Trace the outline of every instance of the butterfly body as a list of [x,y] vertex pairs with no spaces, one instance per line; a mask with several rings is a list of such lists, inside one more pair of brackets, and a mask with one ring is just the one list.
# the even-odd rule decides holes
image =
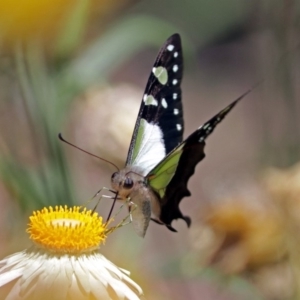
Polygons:
[[128,166],[118,172],[115,172],[112,177],[111,184],[112,188],[118,193],[118,199],[126,202],[130,208],[130,212],[132,216],[132,222],[135,230],[140,236],[144,236],[148,227],[152,215],[156,216],[155,217],[159,216],[160,207],[158,198],[154,191],[149,187],[146,178],[140,175],[142,171],[139,167],[130,167]]
[[244,94],[197,129],[187,138],[183,141],[183,132],[184,128],[180,86],[183,72],[183,62],[180,35],[174,34],[163,45],[157,57],[148,80],[135,126],[124,170],[113,173],[111,181],[112,188],[117,192],[117,199],[126,201],[129,205],[135,230],[139,236],[144,236],[151,219],[157,223],[165,225],[172,231],[176,231],[171,225],[172,221],[179,218],[183,219],[189,227],[191,222],[189,217],[183,215],[178,207],[182,198],[192,195],[187,188],[188,180],[194,173],[196,165],[205,157],[204,150],[206,138],[212,133],[214,129],[224,118],[240,99],[244,97],[249,91]]

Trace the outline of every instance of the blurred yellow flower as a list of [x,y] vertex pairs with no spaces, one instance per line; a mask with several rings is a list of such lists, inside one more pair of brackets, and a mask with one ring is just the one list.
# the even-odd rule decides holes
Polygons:
[[[72,24],[76,27],[79,23],[84,26],[88,18],[92,16],[96,17],[102,21],[107,21],[110,14],[128,1],[100,0],[101,1],[90,0],[67,0],[63,1],[59,0],[45,0],[41,1],[35,0],[0,0],[0,37],[2,37],[6,44],[13,45],[16,41],[37,40],[47,45],[52,45],[74,16],[76,18]],[[74,27],[74,30],[79,29]]]
[[289,269],[293,275],[291,280],[295,286],[289,289],[298,295],[294,298],[299,298],[300,292],[300,239],[299,235],[300,225],[300,163],[286,169],[277,169],[273,168],[265,172],[263,179],[264,186],[270,197],[274,201],[277,206],[282,218],[284,231],[285,231],[287,251],[287,260],[289,264]]
[[142,289],[128,277],[129,272],[119,268],[103,256],[99,251],[99,245],[104,242],[107,235],[118,227],[107,228],[107,223],[103,223],[102,219],[97,213],[78,207],[70,208],[66,207],[45,208],[40,211],[34,212],[30,219],[28,230],[31,239],[34,243],[33,247],[5,258],[0,263],[0,299],[7,300],[53,300],[87,300],[125,299],[138,300],[142,295]]
[[224,200],[221,204],[214,205],[209,209],[204,220],[204,227],[199,227],[195,233],[197,237],[193,236],[193,239],[202,241],[201,249],[202,253],[206,259],[206,264],[212,264],[217,266],[227,273],[236,273],[240,272],[269,263],[278,261],[283,255],[285,250],[283,233],[281,229],[281,220],[274,212],[261,209],[255,209],[246,204],[242,201],[236,200],[232,200],[228,201]]
[[300,163],[289,168],[285,169],[271,168],[263,173],[262,179],[257,185],[260,191],[260,196],[254,198],[244,199],[237,197],[222,199],[208,208],[202,219],[202,225],[194,227],[191,238],[195,258],[200,261],[203,266],[215,266],[223,272],[229,274],[246,275],[247,280],[251,281],[268,299],[298,299],[300,294],[300,240],[299,236],[300,222]]
[[283,212],[288,213],[290,217],[293,217],[293,220],[300,225],[300,167],[300,163],[299,163],[287,169],[281,169],[283,170],[273,168],[268,170],[265,174],[263,178],[263,182],[266,189],[269,194]]

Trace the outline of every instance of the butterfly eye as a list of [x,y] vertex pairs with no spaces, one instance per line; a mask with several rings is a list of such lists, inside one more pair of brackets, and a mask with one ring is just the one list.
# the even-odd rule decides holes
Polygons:
[[133,180],[131,178],[127,177],[126,178],[123,185],[124,188],[129,189],[133,187]]
[[111,177],[111,180],[113,180],[116,176],[118,173],[119,172],[114,172]]

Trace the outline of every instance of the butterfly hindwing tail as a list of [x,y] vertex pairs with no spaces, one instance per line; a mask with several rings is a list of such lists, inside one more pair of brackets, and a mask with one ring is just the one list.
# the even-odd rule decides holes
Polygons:
[[[162,206],[161,207],[161,212],[159,218],[162,223],[166,224],[170,230],[174,229],[171,226],[172,221],[179,218],[185,220],[185,221],[189,227],[191,222],[189,217],[183,215],[179,207],[180,202],[183,198],[191,195],[187,187],[189,178],[194,174],[196,165],[205,157],[204,150],[206,138],[212,133],[215,128],[231,110],[241,98],[242,98],[249,92],[247,92],[229,105],[200,127],[175,149],[173,152],[180,151],[181,153],[177,166],[176,171],[165,189],[165,193],[161,199]],[[172,155],[171,151],[170,155]]]

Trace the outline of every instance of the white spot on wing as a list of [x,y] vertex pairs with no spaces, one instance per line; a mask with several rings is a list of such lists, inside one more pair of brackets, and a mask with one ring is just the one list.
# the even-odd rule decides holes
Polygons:
[[143,128],[143,132],[141,138],[138,152],[131,165],[140,167],[143,171],[143,176],[147,175],[166,155],[166,152],[163,139],[163,134],[159,126],[154,124],[148,123],[145,119],[141,119],[140,124]]
[[145,94],[143,98],[143,100],[146,106],[147,105],[151,105],[158,106],[158,103],[156,99],[151,95],[149,95]]
[[174,52],[174,55],[172,55],[176,58],[178,56],[178,52]]
[[176,100],[178,95],[176,94],[178,93],[173,93],[173,99]]
[[176,127],[179,132],[180,130],[181,132],[182,128],[181,124],[176,124]]
[[169,51],[173,51],[174,47],[175,46],[171,44],[167,46],[167,48]]
[[173,79],[172,84],[175,85],[179,82],[178,81],[177,79]]
[[166,101],[164,97],[162,100],[162,105],[165,109],[166,107],[167,109],[168,105]]
[[175,107],[173,113],[174,111],[174,115],[178,115],[179,114],[179,110],[176,108]]
[[177,72],[178,70],[178,65],[174,65],[173,68],[173,72]]

